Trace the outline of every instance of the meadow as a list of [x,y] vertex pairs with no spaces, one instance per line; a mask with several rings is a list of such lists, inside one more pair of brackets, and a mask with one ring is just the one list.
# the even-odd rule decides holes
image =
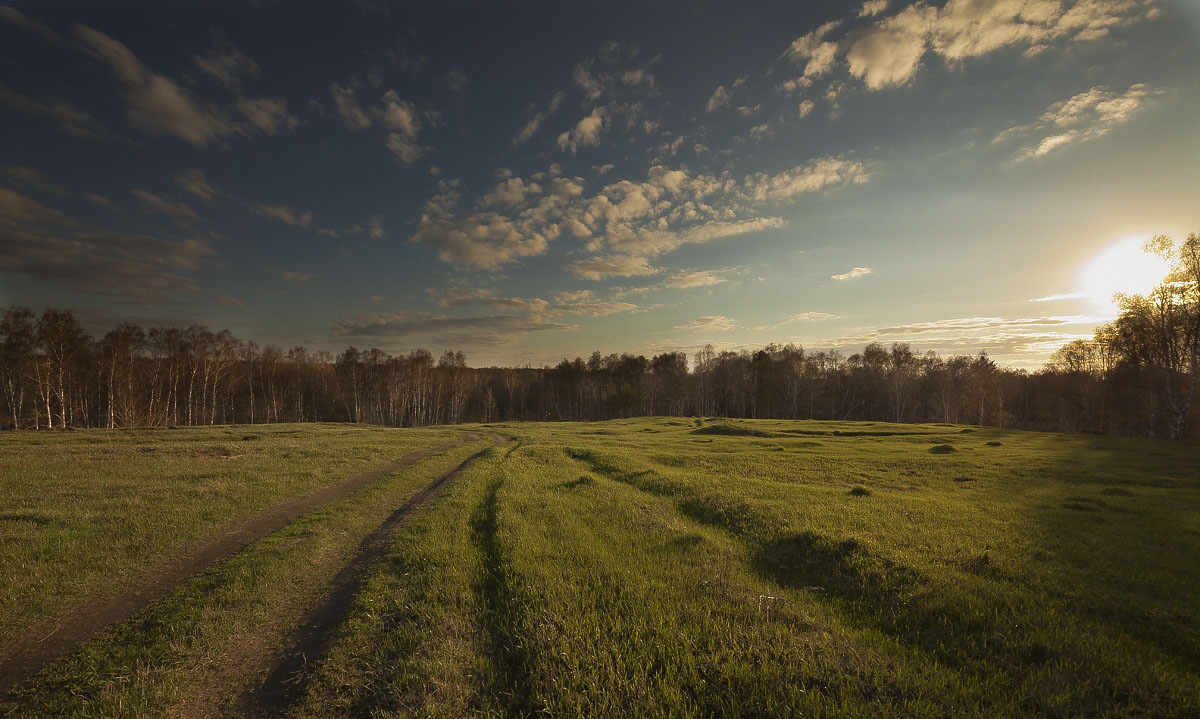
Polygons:
[[[585,423],[502,424],[409,430],[334,425],[0,434],[0,568],[12,590],[0,599],[0,660],[11,643],[176,558],[192,545],[285,501],[412,451],[439,449],[297,519],[158,596],[129,620],[108,627],[7,695],[0,707],[5,716],[574,717],[596,716],[1193,717],[1200,711],[1200,447],[1172,442],[1006,431],[958,426],[672,418]],[[278,693],[269,686],[315,608],[334,600],[334,620]],[[372,535],[406,500],[457,466],[462,470],[401,523]],[[369,556],[351,585],[337,579],[356,556]],[[382,536],[378,552],[362,555],[363,541]]]

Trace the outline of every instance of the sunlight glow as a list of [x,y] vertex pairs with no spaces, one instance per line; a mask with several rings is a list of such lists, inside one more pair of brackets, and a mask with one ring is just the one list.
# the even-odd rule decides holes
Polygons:
[[1102,250],[1081,267],[1079,274],[1079,282],[1081,293],[1098,304],[1115,309],[1114,294],[1147,294],[1162,280],[1169,270],[1167,261],[1156,255],[1144,251],[1142,245],[1149,238],[1140,235],[1125,237]]

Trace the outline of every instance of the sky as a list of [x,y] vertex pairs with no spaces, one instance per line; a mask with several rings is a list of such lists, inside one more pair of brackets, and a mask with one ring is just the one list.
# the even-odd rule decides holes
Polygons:
[[1113,292],[1146,290],[1157,270],[1138,249],[1154,233],[1181,238],[1200,229],[1200,3],[1184,0],[993,0],[825,2],[212,2],[43,2],[0,5],[0,305],[70,308],[97,334],[124,320],[149,326],[201,324],[265,344],[337,352],[349,345],[392,352],[462,350],[471,366],[545,364],[592,353],[755,349],[771,342],[854,353],[873,340],[948,354],[987,353],[1000,364],[1036,370],[1058,347],[1114,317]]

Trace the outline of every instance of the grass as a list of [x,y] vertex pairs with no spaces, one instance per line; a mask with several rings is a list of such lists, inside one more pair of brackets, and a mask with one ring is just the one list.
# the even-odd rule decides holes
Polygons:
[[[1191,717],[1200,711],[1200,501],[1199,448],[1180,444],[928,425],[644,419],[593,424],[496,425],[477,428],[518,438],[472,465],[435,501],[398,530],[385,560],[374,567],[302,695],[286,714],[293,717],[648,716]],[[131,624],[111,631],[25,691],[10,712],[75,716],[237,715],[255,672],[354,545],[401,498],[439,473],[435,466],[419,464],[264,540],[155,605]],[[474,444],[439,457],[443,470],[480,447]],[[73,435],[44,435],[48,441],[75,441]]]
[[0,432],[0,576],[5,576],[5,591],[0,593],[0,637],[13,637],[53,620],[54,616],[87,598],[106,595],[174,557],[197,540],[211,536],[289,498],[302,495],[415,450],[426,449],[461,437],[461,432],[437,430],[401,430],[330,424],[130,430],[81,430],[70,432]]

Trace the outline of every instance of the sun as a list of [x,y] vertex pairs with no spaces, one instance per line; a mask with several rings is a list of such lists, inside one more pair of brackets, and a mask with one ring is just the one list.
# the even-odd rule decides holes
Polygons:
[[1147,294],[1162,281],[1169,270],[1169,263],[1162,258],[1143,250],[1143,243],[1149,238],[1141,236],[1128,236],[1104,248],[1084,264],[1079,271],[1079,284],[1083,295],[1100,305],[1111,307],[1115,306],[1113,299],[1116,294]]

